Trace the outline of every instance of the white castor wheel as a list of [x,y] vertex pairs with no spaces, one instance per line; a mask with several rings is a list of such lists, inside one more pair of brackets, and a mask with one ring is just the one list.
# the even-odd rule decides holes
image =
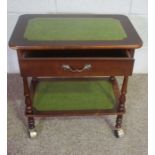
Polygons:
[[117,138],[120,138],[124,136],[125,135],[124,130],[120,128],[121,129],[116,129],[115,128],[114,133]]
[[30,128],[29,133],[30,138],[35,138],[37,135],[37,133],[35,129],[31,129]]

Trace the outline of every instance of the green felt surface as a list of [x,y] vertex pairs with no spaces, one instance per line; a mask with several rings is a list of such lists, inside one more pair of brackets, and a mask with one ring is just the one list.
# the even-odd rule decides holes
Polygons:
[[115,97],[113,91],[112,85],[110,82],[106,81],[61,81],[53,82],[43,81],[45,82],[41,82],[37,85],[36,90],[33,101],[33,107],[37,110],[41,111],[58,110],[88,110],[107,109],[112,109],[115,103]]
[[127,37],[127,36],[119,20],[111,18],[34,18],[30,20],[29,20],[24,34],[24,38],[30,41],[51,41],[55,40],[58,41],[69,40],[74,41],[78,40],[82,41],[91,40],[121,40]]

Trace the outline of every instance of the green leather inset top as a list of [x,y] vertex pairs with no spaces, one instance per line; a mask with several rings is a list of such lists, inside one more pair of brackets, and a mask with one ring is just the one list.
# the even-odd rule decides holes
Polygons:
[[33,101],[33,106],[36,110],[40,111],[61,110],[96,110],[107,109],[111,109],[115,106],[116,100],[113,91],[112,85],[110,82],[106,81],[56,81],[52,82],[46,81],[42,81],[44,82],[41,82],[37,85]]
[[25,30],[24,37],[26,39],[30,41],[62,41],[66,40],[73,41],[87,41],[91,40],[98,41],[121,40],[127,37],[127,36],[119,20],[111,18],[34,18],[30,20],[29,20]]

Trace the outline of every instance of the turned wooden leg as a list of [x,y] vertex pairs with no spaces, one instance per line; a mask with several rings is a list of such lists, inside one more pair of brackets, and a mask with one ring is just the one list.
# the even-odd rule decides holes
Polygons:
[[27,77],[23,77],[24,93],[25,99],[25,103],[26,107],[25,110],[26,114],[32,114],[32,103],[30,94],[28,82]]
[[122,128],[122,123],[123,115],[117,115],[115,128],[114,133],[117,138],[120,138],[124,136],[124,130]]
[[35,129],[35,122],[33,117],[28,117],[28,122],[29,134],[30,138],[35,138],[37,135],[37,131]]
[[123,115],[117,115],[115,128],[117,129],[121,128],[122,124]]
[[35,127],[35,122],[33,117],[28,117],[28,128],[30,129],[34,129]]
[[125,110],[125,104],[126,98],[127,88],[128,80],[128,76],[125,76],[123,82],[120,96],[119,100],[118,111],[120,112],[124,112]]
[[[33,114],[32,106],[32,102],[29,88],[28,81],[27,77],[23,77],[24,92],[25,100],[25,106],[26,104],[25,113],[28,114]],[[28,123],[29,135],[32,139],[33,138],[37,136],[37,132],[35,130],[35,121],[33,117],[28,117],[27,120],[28,118]]]
[[[125,76],[123,82],[121,92],[119,99],[118,112],[124,112],[125,110],[125,106],[126,96],[127,90],[128,76]],[[123,114],[119,115],[117,115],[115,129],[114,134],[115,132],[115,136],[119,138],[119,137],[123,137],[124,136],[124,132],[122,128],[122,126]]]
[[116,119],[116,124],[115,128],[114,133],[117,138],[120,138],[124,136],[124,131],[121,127],[122,125],[122,121],[123,115],[118,115]]

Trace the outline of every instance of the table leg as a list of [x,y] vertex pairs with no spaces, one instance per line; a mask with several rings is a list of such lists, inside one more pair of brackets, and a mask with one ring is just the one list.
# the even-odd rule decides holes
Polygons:
[[30,129],[34,129],[35,127],[35,122],[33,117],[28,117],[28,128]]
[[[125,76],[123,81],[120,97],[119,99],[118,112],[124,112],[125,110],[125,104],[126,98],[127,88],[128,80],[128,76]],[[124,114],[120,115],[121,114],[117,115],[115,129],[114,134],[115,132],[116,137],[122,137],[124,136],[124,132],[122,128],[122,123],[123,115]]]
[[[32,108],[32,102],[29,88],[28,81],[27,77],[23,77],[24,92],[25,99],[25,103],[26,107],[25,112],[27,114],[31,114],[33,113]],[[34,117],[28,117],[28,122],[29,134],[31,138],[36,137],[37,133],[35,130],[35,122]]]
[[117,115],[115,128],[118,129],[120,129],[122,127],[122,123],[123,115]]
[[123,82],[120,96],[119,101],[118,111],[120,112],[124,112],[125,110],[125,104],[126,98],[127,88],[128,80],[128,76],[125,76]]

